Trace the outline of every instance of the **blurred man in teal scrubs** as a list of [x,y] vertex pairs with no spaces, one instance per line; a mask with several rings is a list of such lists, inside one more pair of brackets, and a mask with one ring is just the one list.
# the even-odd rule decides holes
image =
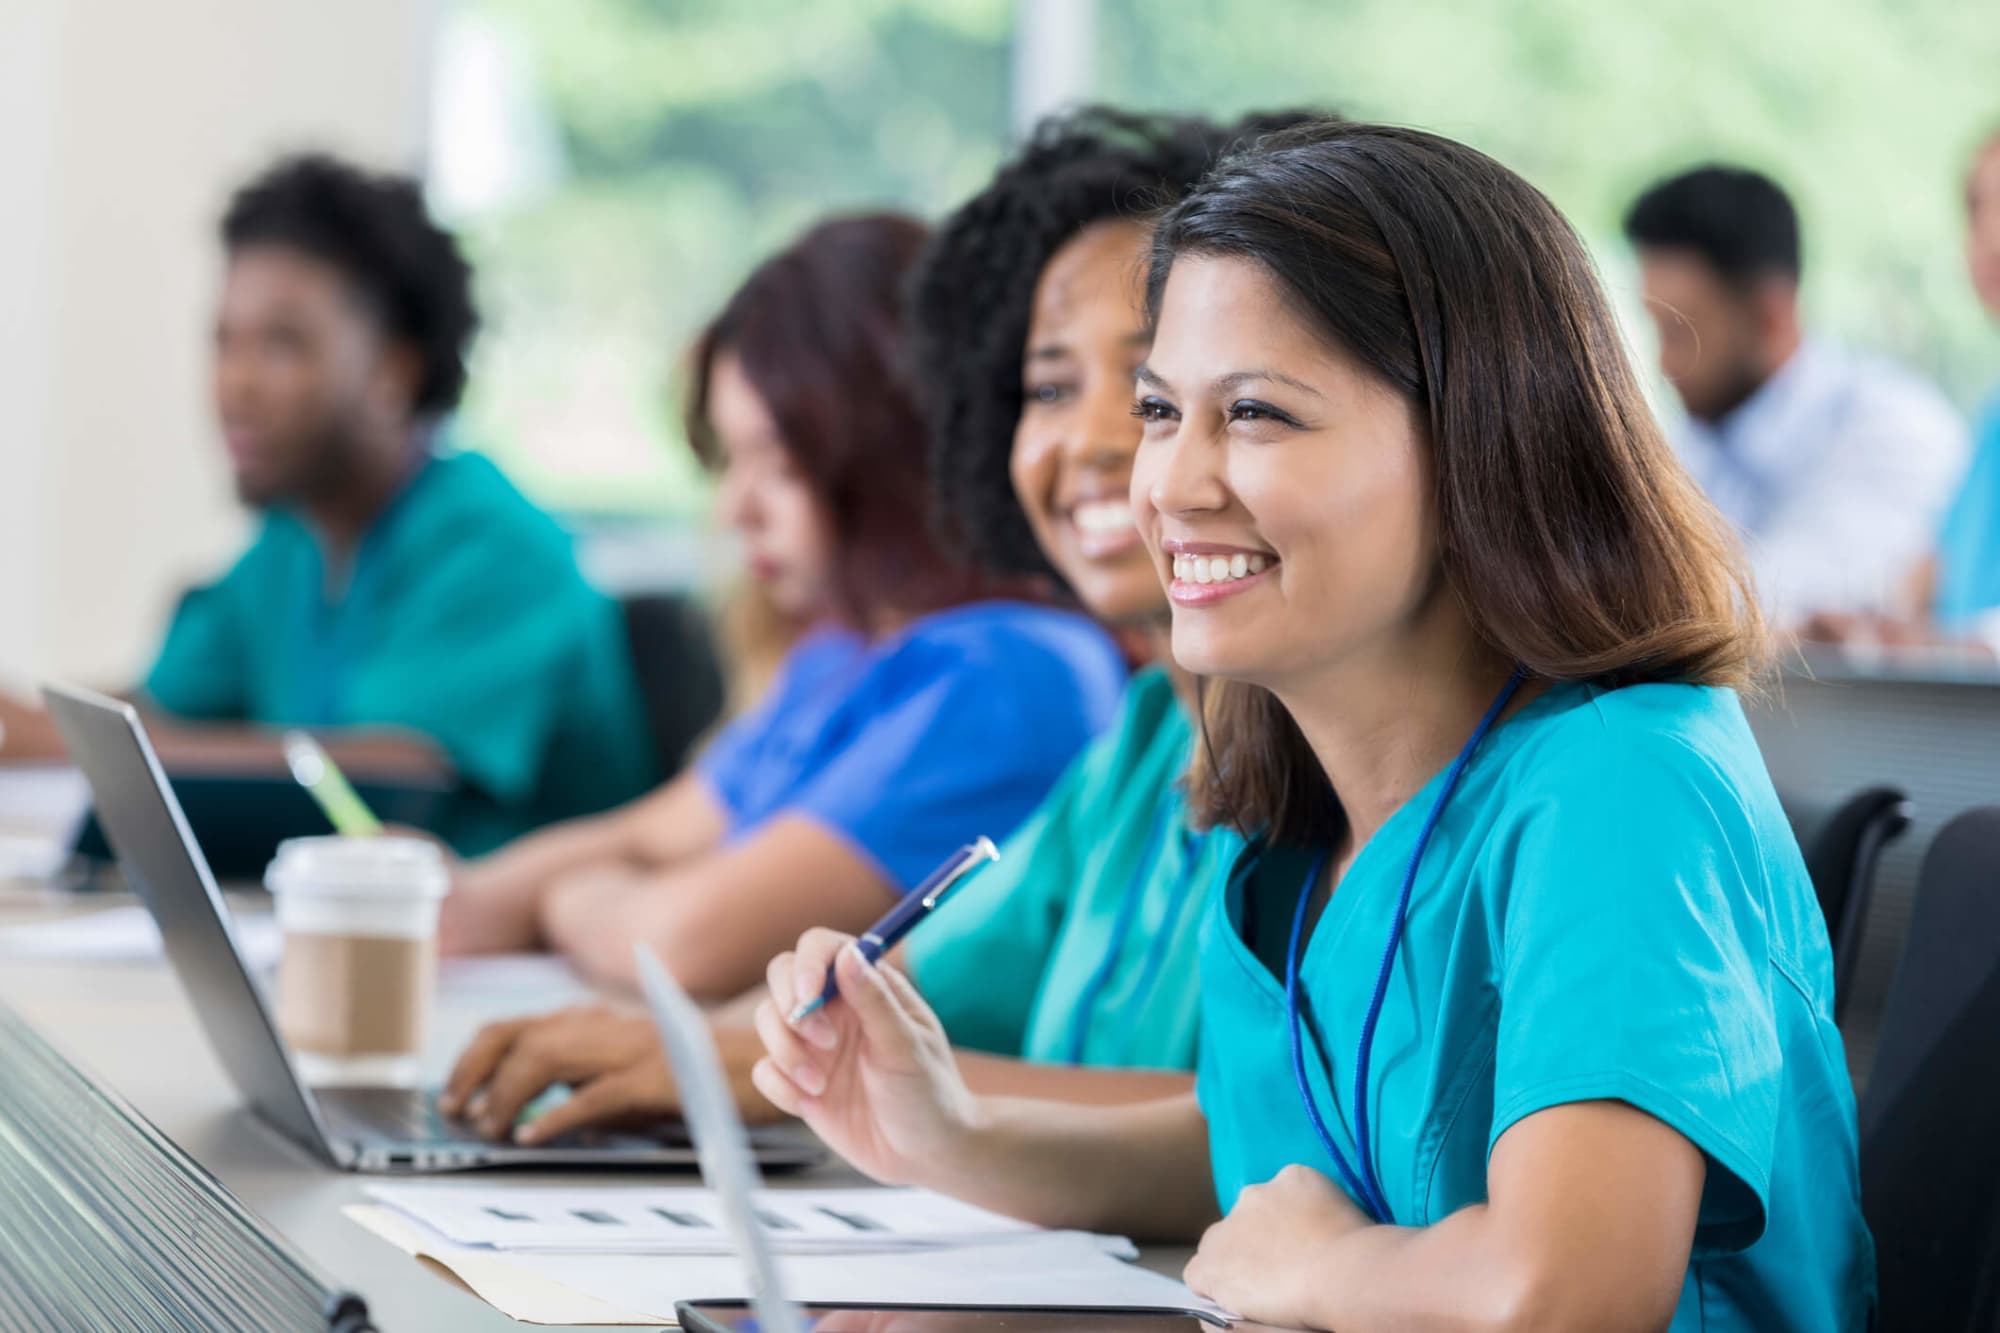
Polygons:
[[[438,422],[457,405],[465,381],[465,354],[477,326],[467,266],[451,236],[429,221],[415,181],[367,174],[323,156],[284,160],[236,195],[221,226],[228,262],[215,324],[214,399],[239,498],[263,515],[258,537],[228,572],[183,599],[142,692],[166,763],[247,770],[277,765],[276,726],[319,730],[340,762],[375,780],[447,780],[455,792],[440,832],[462,852],[484,851],[527,827],[608,807],[640,793],[655,776],[616,606],[584,582],[565,534],[482,457],[440,448]],[[43,718],[0,700],[6,757],[29,757],[49,741]]]

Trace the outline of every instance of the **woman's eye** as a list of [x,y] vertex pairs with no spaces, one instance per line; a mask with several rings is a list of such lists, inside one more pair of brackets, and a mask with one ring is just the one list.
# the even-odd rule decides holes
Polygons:
[[1064,401],[1074,395],[1073,386],[1059,383],[1043,383],[1029,386],[1027,395],[1032,401],[1043,404],[1052,404]]
[[1289,424],[1294,424],[1293,418],[1270,404],[1257,400],[1246,399],[1233,402],[1229,409],[1229,418],[1234,421],[1255,421],[1266,420]]
[[1172,405],[1161,398],[1149,396],[1137,400],[1131,409],[1132,415],[1145,422],[1172,420],[1176,414]]

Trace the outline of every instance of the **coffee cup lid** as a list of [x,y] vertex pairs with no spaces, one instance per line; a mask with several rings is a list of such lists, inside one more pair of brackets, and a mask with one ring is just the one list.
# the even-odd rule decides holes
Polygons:
[[383,835],[356,837],[330,835],[290,839],[281,843],[266,875],[266,885],[273,893],[337,893],[344,896],[443,897],[449,890],[449,877],[441,850],[434,843],[418,838]]

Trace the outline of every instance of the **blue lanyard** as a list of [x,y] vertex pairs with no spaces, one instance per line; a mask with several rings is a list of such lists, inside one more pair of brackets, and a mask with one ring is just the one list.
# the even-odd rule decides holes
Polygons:
[[1326,859],[1324,851],[1315,858],[1300,893],[1290,934],[1285,975],[1286,1012],[1296,1087],[1316,1136],[1336,1167],[1349,1193],[1377,1223],[1391,1223],[1394,1217],[1380,1186],[1371,1151],[1366,1092],[1374,1037],[1406,919],[1407,909],[1424,852],[1444,809],[1467,764],[1523,681],[1523,671],[1516,667],[1450,767],[1412,849],[1373,993],[1362,1027],[1355,1062],[1354,1094],[1356,1169],[1335,1144],[1315,1100],[1306,1073],[1299,988],[1300,949],[1308,906]]

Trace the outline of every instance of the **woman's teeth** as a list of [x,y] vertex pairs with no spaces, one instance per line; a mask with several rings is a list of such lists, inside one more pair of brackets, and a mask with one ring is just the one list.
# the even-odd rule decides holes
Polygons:
[[1248,555],[1239,553],[1231,556],[1180,555],[1175,557],[1173,563],[1173,575],[1177,581],[1206,584],[1242,579],[1263,572],[1270,562],[1262,554]]
[[1072,510],[1072,520],[1081,533],[1091,536],[1106,536],[1131,531],[1134,526],[1134,518],[1129,501],[1094,501],[1079,504]]

